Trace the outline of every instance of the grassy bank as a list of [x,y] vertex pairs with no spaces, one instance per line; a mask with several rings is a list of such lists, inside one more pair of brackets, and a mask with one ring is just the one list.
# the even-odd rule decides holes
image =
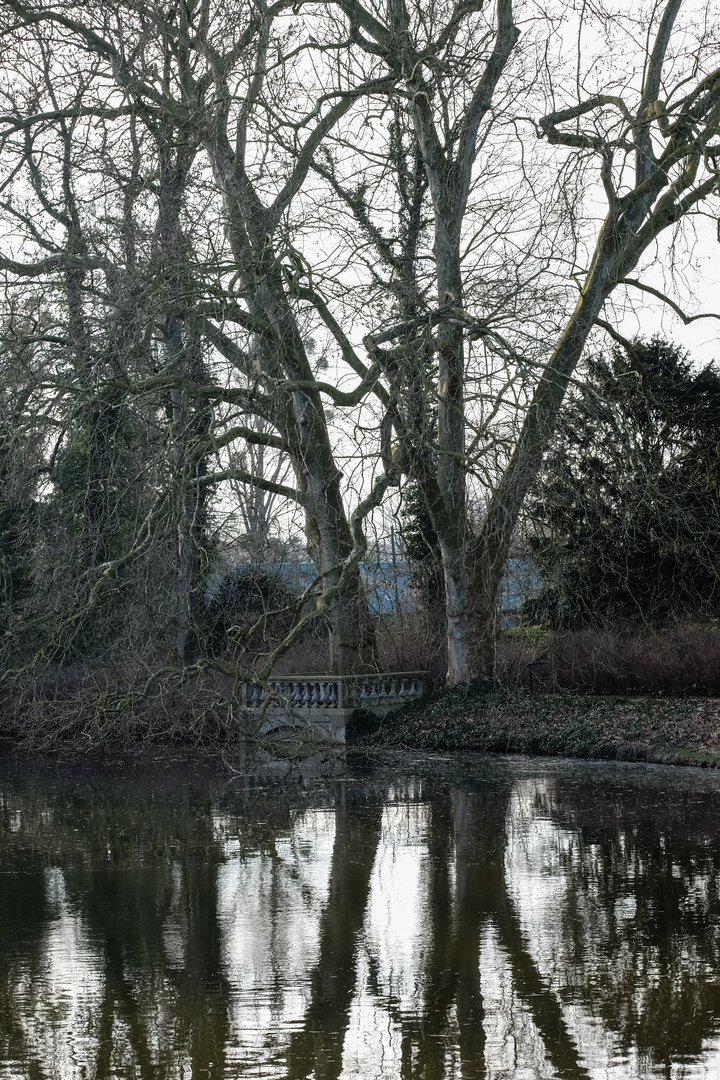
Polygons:
[[380,723],[369,715],[357,713],[347,737],[353,745],[402,747],[415,749],[535,754],[715,766],[720,766],[720,699],[698,698],[670,699],[646,697],[606,697],[559,694],[534,695],[522,690],[508,690],[492,683],[480,682],[438,691],[429,697],[386,716]]

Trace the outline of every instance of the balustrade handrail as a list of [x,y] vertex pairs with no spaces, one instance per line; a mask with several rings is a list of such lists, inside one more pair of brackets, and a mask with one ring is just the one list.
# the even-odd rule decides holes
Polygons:
[[372,707],[385,706],[424,696],[428,689],[428,673],[423,671],[346,675],[273,675],[268,678],[266,687],[250,684],[245,686],[245,703],[247,707],[280,707],[329,709],[362,706]]
[[372,679],[386,679],[417,677],[427,677],[429,673],[426,669],[416,671],[384,672],[376,672],[345,675],[338,675],[330,673],[292,674],[271,674],[268,678],[268,682],[287,680],[294,681],[316,681],[320,680],[345,681]]

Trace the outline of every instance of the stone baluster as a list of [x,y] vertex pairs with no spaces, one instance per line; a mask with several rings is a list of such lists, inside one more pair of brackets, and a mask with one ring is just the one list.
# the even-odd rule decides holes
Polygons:
[[392,675],[372,675],[353,677],[320,678],[279,676],[269,680],[267,688],[246,683],[244,689],[244,700],[246,707],[259,709],[265,704],[275,708],[316,708],[339,709],[355,703],[367,707],[383,706],[387,707],[399,704],[406,700],[422,697],[427,691],[427,681],[422,672]]

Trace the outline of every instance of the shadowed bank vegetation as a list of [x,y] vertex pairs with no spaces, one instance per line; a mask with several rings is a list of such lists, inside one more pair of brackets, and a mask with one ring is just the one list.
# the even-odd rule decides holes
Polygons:
[[534,695],[481,680],[470,684],[437,691],[430,699],[389,714],[382,721],[358,711],[349,730],[349,741],[357,745],[434,750],[533,754],[720,767],[720,701],[711,699],[672,699],[584,696],[565,694]]

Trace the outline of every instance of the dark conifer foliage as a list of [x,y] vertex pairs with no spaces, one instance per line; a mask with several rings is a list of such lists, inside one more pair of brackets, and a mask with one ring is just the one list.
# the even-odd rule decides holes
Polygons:
[[405,554],[413,565],[413,572],[409,583],[421,592],[428,605],[440,603],[444,603],[444,587],[442,567],[442,559],[439,542],[421,490],[416,484],[407,484],[402,495],[401,526],[400,533]]
[[696,372],[685,354],[669,342],[655,337],[649,341],[637,340],[587,362],[587,379],[569,395],[545,466],[529,507],[531,522],[530,548],[541,569],[543,585],[528,614],[559,628],[619,620],[654,624],[672,618],[720,615],[720,492],[718,488],[720,433],[720,373],[714,364]]

